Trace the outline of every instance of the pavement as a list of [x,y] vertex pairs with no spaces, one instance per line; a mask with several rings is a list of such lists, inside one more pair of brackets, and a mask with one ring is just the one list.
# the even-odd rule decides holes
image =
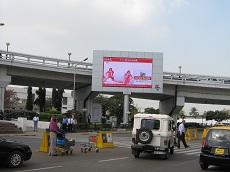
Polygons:
[[[42,138],[45,131],[46,133],[46,130],[44,129],[38,129],[38,131],[33,131],[33,128],[31,127],[27,127],[27,131],[26,131],[22,133],[14,133],[0,134],[0,137],[17,136],[29,136],[33,137]],[[78,132],[68,133],[67,132],[68,137],[73,138],[77,137],[79,135],[88,135],[89,133],[90,132],[82,131],[76,131]],[[128,134],[132,132],[132,131],[124,129],[117,129],[115,130],[111,130],[112,134]]]

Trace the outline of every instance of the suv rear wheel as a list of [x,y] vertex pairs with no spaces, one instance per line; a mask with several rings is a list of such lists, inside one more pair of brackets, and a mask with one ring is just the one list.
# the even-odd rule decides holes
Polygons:
[[151,142],[153,138],[153,134],[151,130],[147,128],[140,128],[137,132],[137,141],[143,144],[147,144]]

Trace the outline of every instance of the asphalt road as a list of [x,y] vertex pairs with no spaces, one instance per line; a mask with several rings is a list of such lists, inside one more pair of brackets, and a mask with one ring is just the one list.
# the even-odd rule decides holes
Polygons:
[[[186,149],[182,147],[181,149],[175,148],[175,153],[169,156],[168,160],[162,160],[158,157],[155,157],[151,154],[146,154],[144,153],[140,154],[140,158],[135,158],[131,153],[130,145],[131,145],[131,134],[114,134],[113,136],[115,148],[110,148],[100,149],[98,154],[93,148],[90,152],[85,153],[81,153],[80,147],[80,143],[87,142],[87,135],[82,134],[77,136],[76,140],[76,144],[73,148],[74,150],[72,155],[68,154],[63,156],[62,157],[60,153],[57,157],[50,156],[46,153],[38,151],[41,143],[41,138],[36,137],[20,136],[6,136],[5,138],[15,139],[21,141],[30,145],[33,152],[32,158],[28,161],[24,162],[20,168],[10,169],[4,166],[0,166],[0,172],[28,172],[32,171],[45,172],[70,172],[74,171],[87,172],[105,172],[103,171],[114,172],[120,171],[125,172],[154,172],[152,171],[161,172],[199,172],[203,171],[200,167],[198,162],[199,160],[199,155],[201,144],[201,140],[187,141],[190,147]],[[229,169],[220,167],[210,166],[208,171],[225,172],[229,172]]]

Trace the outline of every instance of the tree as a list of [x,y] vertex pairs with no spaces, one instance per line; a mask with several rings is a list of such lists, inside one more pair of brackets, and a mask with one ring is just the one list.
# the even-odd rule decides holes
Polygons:
[[181,111],[179,113],[177,117],[177,119],[184,118],[185,116],[185,112],[182,108]]
[[215,110],[217,111],[209,111],[205,114],[208,114],[206,116],[206,120],[212,120],[213,119],[217,121],[218,122],[220,122],[229,118],[229,116],[228,111],[223,110],[221,111]]
[[10,89],[6,89],[5,91],[4,100],[4,106],[7,108],[11,108],[18,104],[19,99],[20,100],[17,96],[17,94],[14,90]]
[[52,108],[52,99],[53,98],[49,97],[46,99],[45,110],[46,111],[50,111]]
[[52,106],[56,109],[58,110],[56,111],[61,111],[62,105],[62,101],[63,97],[64,89],[59,89],[53,88],[52,93]]
[[[123,109],[124,104],[124,100],[123,96],[113,96],[108,98],[108,97],[102,95],[98,95],[94,100],[95,103],[101,103],[102,105],[102,116],[105,116],[107,111],[112,116],[116,116],[117,118],[117,122],[119,125],[122,121],[123,113],[124,107]],[[129,110],[130,112],[129,117],[132,118],[134,114],[135,114],[139,111],[138,110],[133,104],[133,101],[130,97],[129,99]]]
[[39,106],[40,112],[44,112],[45,110],[46,96],[46,89],[42,87],[38,87],[40,88],[37,90],[36,89],[36,93],[38,96],[35,101],[34,104],[37,104]]
[[198,116],[199,116],[199,114],[198,110],[194,107],[193,106],[190,110],[189,114],[195,118]]
[[155,109],[151,107],[147,107],[149,108],[145,108],[144,113],[151,114],[160,114],[160,110],[159,109]]
[[32,93],[32,88],[30,85],[27,90],[27,98],[26,107],[24,107],[28,110],[33,110],[33,106]]

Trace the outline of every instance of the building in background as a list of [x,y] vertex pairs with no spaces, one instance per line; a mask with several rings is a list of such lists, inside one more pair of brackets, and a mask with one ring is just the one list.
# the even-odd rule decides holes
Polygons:
[[[28,87],[26,86],[18,86],[10,85],[5,89],[10,89],[15,91],[17,93],[17,97],[20,99],[18,104],[14,107],[12,108],[17,109],[24,110],[26,106],[27,98],[27,93]],[[65,113],[69,110],[72,110],[73,106],[73,97],[71,95],[71,91],[69,90],[65,90],[63,94],[62,105],[61,113]],[[32,98],[33,102],[35,101],[38,96],[36,94],[36,90],[38,90],[38,88],[37,87],[33,87],[32,90]],[[52,89],[48,88],[46,88],[46,98],[52,98]],[[34,105],[34,109],[35,111],[39,111],[39,107],[36,105]]]

